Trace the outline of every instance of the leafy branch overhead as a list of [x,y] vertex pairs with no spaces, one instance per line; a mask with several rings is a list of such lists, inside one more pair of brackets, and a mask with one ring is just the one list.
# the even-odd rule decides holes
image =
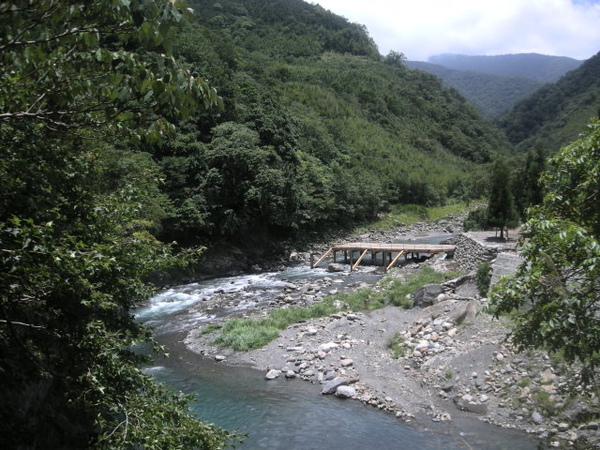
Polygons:
[[0,3],[0,119],[5,124],[17,121],[34,121],[56,130],[90,127],[109,126],[114,132],[150,126],[150,136],[156,138],[172,128],[172,121],[187,117],[198,108],[207,109],[219,102],[215,89],[209,86],[204,78],[195,75],[177,64],[171,53],[173,31],[187,13],[181,2],[159,1],[148,2],[138,1],[63,2],[56,0],[35,1],[19,0]]
[[194,112],[219,103],[214,89],[170,57],[170,33],[187,14],[181,3],[166,0],[32,1],[0,2],[0,384],[3,393],[0,408],[0,433],[5,448],[148,448],[222,448],[232,435],[213,426],[203,424],[190,414],[187,397],[167,391],[139,368],[145,358],[133,350],[141,343],[156,347],[151,332],[134,320],[132,309],[149,295],[148,276],[184,261],[153,236],[171,206],[159,188],[162,176],[152,158],[127,141],[117,142],[115,135],[157,138]]

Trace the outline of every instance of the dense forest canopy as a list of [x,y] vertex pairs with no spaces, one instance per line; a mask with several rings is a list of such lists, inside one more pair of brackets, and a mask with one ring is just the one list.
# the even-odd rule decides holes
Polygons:
[[528,97],[544,84],[525,77],[503,76],[480,72],[450,69],[436,64],[414,61],[407,61],[407,65],[412,68],[422,70],[433,74],[441,78],[445,84],[458,90],[468,101],[472,103],[483,116],[491,120],[499,115],[508,111],[518,102]]
[[314,231],[338,228],[374,218],[393,204],[407,203],[436,204],[459,191],[481,196],[481,188],[469,179],[475,168],[492,161],[498,155],[511,152],[501,135],[454,90],[444,88],[437,77],[407,70],[401,54],[393,53],[383,58],[362,25],[353,24],[320,7],[300,1],[274,2],[254,0],[217,3],[200,1],[192,2],[196,20],[181,33],[175,51],[188,65],[209,79],[222,96],[224,107],[221,116],[187,122],[176,140],[163,149],[149,149],[167,175],[166,192],[173,203],[173,216],[165,222],[162,237],[204,243],[220,239],[248,242],[247,236],[298,240]]
[[590,117],[596,117],[600,115],[600,53],[585,61],[579,68],[568,73],[556,83],[546,85],[527,98],[518,103],[513,109],[497,119],[497,124],[505,133],[510,142],[519,150],[524,151],[540,145],[553,152],[575,139],[584,131]]
[[0,2],[0,390],[0,432],[4,449],[65,448],[221,448],[229,435],[190,416],[185,397],[165,390],[139,368],[144,358],[132,350],[140,343],[154,344],[149,331],[134,321],[131,309],[150,294],[144,278],[177,262],[170,250],[152,235],[167,212],[168,200],[159,190],[160,174],[150,156],[137,151],[137,143],[162,141],[173,131],[178,120],[218,103],[215,91],[205,81],[179,65],[169,53],[170,33],[186,14],[183,5],[168,1],[95,2],[29,1]]

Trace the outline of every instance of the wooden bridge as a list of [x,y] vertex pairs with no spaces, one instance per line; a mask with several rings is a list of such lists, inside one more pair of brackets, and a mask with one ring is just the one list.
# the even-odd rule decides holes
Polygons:
[[[446,253],[452,253],[455,249],[455,245],[433,244],[389,244],[367,243],[348,243],[334,246],[329,249],[313,264],[311,260],[311,268],[315,268],[328,256],[333,253],[334,262],[337,262],[337,251],[344,251],[344,260],[348,261],[348,254],[350,254],[350,267],[352,272],[356,268],[370,251],[373,263],[377,263],[377,254],[382,253],[382,263],[386,271],[392,268],[398,261],[403,254],[407,258],[409,254],[413,255],[423,253],[429,254]],[[357,252],[359,253],[358,259],[354,259]]]

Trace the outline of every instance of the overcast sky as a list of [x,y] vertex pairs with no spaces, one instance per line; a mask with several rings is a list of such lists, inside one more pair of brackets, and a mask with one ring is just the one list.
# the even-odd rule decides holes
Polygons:
[[600,0],[386,0],[307,0],[346,18],[351,22],[364,24],[384,56],[391,50],[402,52],[410,60],[426,61],[429,56],[444,53],[454,53],[472,55],[496,55],[514,53],[537,53],[586,59],[600,52]]

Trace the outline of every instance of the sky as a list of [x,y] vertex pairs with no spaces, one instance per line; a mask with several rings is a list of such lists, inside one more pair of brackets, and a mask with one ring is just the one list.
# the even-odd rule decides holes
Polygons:
[[370,36],[378,46],[381,54],[386,55],[392,50],[404,54],[408,60],[427,61],[429,56],[445,53],[472,55],[498,55],[514,53],[536,53],[580,59],[586,59],[600,52],[600,0],[311,0],[307,0],[349,20],[366,26]]

